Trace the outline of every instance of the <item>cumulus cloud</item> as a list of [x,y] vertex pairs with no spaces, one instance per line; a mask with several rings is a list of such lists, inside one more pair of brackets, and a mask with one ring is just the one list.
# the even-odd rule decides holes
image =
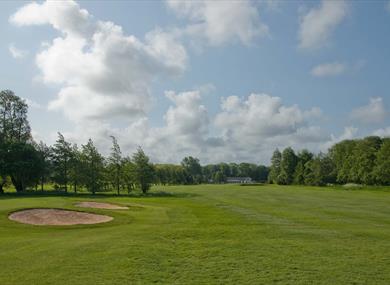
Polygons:
[[343,132],[340,136],[336,136],[333,134],[331,134],[331,138],[320,146],[320,150],[325,152],[335,144],[341,141],[346,140],[352,139],[356,138],[356,137],[358,130],[358,129],[352,126],[348,126],[350,127],[345,127]]
[[309,10],[308,13],[302,16],[300,21],[299,36],[299,47],[303,49],[316,49],[324,46],[328,44],[330,38],[336,27],[340,24],[347,14],[348,6],[346,2],[342,0],[336,1],[322,0],[320,7],[316,7]]
[[[314,122],[323,115],[319,108],[304,110],[296,105],[286,106],[280,98],[265,94],[251,94],[246,97],[230,96],[222,99],[219,113],[211,117],[202,102],[202,94],[215,90],[212,85],[201,86],[198,90],[182,92],[168,91],[164,94],[171,103],[163,118],[164,124],[160,127],[151,127],[148,117],[152,84],[157,79],[181,74],[187,67],[187,52],[175,35],[158,28],[148,33],[141,39],[126,34],[121,27],[111,22],[103,22],[96,19],[74,1],[47,2],[26,4],[9,18],[14,25],[50,25],[59,32],[59,36],[43,44],[35,60],[45,84],[58,84],[60,90],[54,100],[49,103],[49,109],[61,111],[76,124],[73,132],[64,132],[65,137],[74,142],[85,143],[90,136],[102,152],[107,153],[111,144],[110,135],[116,136],[126,154],[133,151],[140,144],[155,162],[179,162],[184,156],[191,155],[201,158],[202,163],[225,161],[245,161],[268,163],[270,155],[274,148],[292,146],[298,149],[306,147],[315,151],[320,143],[329,139]],[[259,20],[254,2],[221,2],[222,13],[215,6],[215,2],[187,2],[168,4],[179,5],[183,14],[192,22],[187,31],[202,31],[209,44],[216,45],[236,40],[246,43],[265,33],[266,28]],[[112,121],[120,117],[120,125]]]
[[347,68],[347,66],[343,63],[338,62],[335,62],[331,63],[326,63],[315,66],[311,71],[312,76],[321,77],[335,76],[340,75],[346,72]]
[[247,45],[251,43],[256,38],[268,35],[268,26],[261,22],[258,10],[254,2],[249,0],[237,1],[209,1],[205,0],[197,1],[187,1],[167,0],[166,4],[171,9],[180,17],[188,19],[190,23],[181,33],[205,42],[213,46],[217,46],[229,42],[239,41]]
[[375,97],[377,98],[370,98],[369,103],[370,104],[355,109],[351,112],[350,117],[351,119],[362,123],[369,124],[379,123],[383,122],[387,114],[383,103],[383,99],[379,97]]
[[28,55],[28,51],[17,48],[13,43],[11,43],[8,48],[9,51],[12,57],[16,59],[20,59],[23,58]]
[[373,133],[373,135],[379,136],[382,137],[390,137],[390,126],[388,127],[387,127],[375,130]]
[[10,21],[18,26],[48,24],[57,30],[61,32],[61,36],[56,38],[50,43],[44,44],[41,51],[36,57],[36,62],[41,72],[42,80],[46,83],[56,83],[62,86],[57,98],[49,103],[49,109],[62,111],[70,120],[79,121],[85,119],[107,119],[118,117],[133,118],[143,116],[149,107],[150,95],[150,83],[158,77],[179,75],[186,67],[187,55],[184,47],[170,34],[158,29],[147,34],[144,40],[125,34],[121,27],[111,22],[96,21],[86,10],[80,8],[75,1],[48,1],[40,4],[33,2],[23,7],[10,17]]

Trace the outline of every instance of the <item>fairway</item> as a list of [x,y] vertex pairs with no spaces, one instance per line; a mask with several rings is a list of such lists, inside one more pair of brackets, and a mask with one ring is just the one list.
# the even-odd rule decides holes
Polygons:
[[[0,195],[0,284],[8,285],[13,284],[174,284],[390,284],[390,193],[389,188],[353,190],[334,188],[279,186],[198,185],[194,186],[179,186],[153,187],[149,197],[119,197],[99,194],[95,199],[91,195],[65,196]],[[10,212],[25,208],[56,208],[76,210],[108,215],[114,218],[111,222],[93,225],[61,226],[36,226],[21,224],[7,219]],[[84,201],[105,202],[130,207],[126,210],[80,208],[75,205]]]

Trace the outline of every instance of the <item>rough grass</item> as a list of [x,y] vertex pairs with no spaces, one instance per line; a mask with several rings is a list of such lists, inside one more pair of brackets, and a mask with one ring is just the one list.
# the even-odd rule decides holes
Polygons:
[[341,188],[324,188],[281,186],[200,185],[196,186],[156,187],[152,190],[160,194],[146,197],[120,197],[100,195],[95,201],[127,205],[131,209],[122,211],[87,209],[91,212],[107,214],[114,217],[114,221],[104,224],[83,226],[43,227],[19,224],[7,219],[8,213],[22,208],[49,207],[76,209],[74,203],[81,201],[91,201],[92,197],[83,195],[75,196],[32,195],[22,196],[13,194],[0,196],[0,284],[149,284],[153,283],[168,284],[390,284],[390,192],[388,188],[345,190]]

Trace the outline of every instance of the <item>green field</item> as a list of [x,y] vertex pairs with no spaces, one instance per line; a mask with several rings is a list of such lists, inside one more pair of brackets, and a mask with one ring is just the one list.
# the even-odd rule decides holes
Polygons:
[[[67,196],[44,196],[7,194],[0,197],[0,284],[150,284],[154,283],[167,284],[390,284],[390,188],[344,190],[340,188],[324,188],[280,186],[199,185],[201,186],[153,187],[150,197],[119,197],[104,195],[93,198],[89,195]],[[131,209],[118,211],[89,209],[85,211],[112,215],[114,220],[106,224],[87,226],[52,227],[24,225],[8,220],[7,213],[19,209],[37,207],[51,207],[75,209],[74,202],[92,200],[105,201],[128,205]]]

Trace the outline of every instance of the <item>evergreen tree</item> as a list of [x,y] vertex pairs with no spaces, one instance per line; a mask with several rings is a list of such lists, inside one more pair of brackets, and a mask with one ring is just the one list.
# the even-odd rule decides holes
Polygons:
[[104,168],[104,159],[97,149],[94,145],[92,140],[90,138],[86,145],[82,145],[82,149],[80,157],[82,165],[83,175],[82,174],[83,179],[83,183],[89,191],[94,194],[99,191],[100,191],[103,185],[104,179],[103,181],[104,175],[103,176]]
[[108,165],[108,171],[111,183],[113,184],[116,190],[118,195],[120,195],[120,188],[122,183],[123,177],[123,163],[122,154],[118,143],[115,137],[111,135],[113,145],[111,149],[111,153],[108,159],[109,164]]
[[133,159],[132,159],[135,166],[134,173],[134,178],[136,183],[143,193],[146,194],[150,188],[152,181],[153,183],[154,177],[154,169],[152,165],[149,161],[149,159],[141,148],[139,147],[136,153],[133,154]]
[[60,133],[58,133],[58,138],[52,149],[52,161],[54,173],[53,180],[60,185],[64,187],[66,193],[68,189],[69,175],[70,165],[72,157],[72,148],[70,143],[65,140],[64,136]]

